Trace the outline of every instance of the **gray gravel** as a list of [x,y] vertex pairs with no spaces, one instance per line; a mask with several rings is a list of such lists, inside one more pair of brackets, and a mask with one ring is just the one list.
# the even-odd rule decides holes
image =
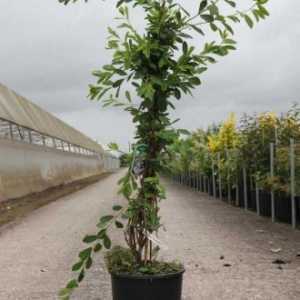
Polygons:
[[[213,299],[260,299],[269,300],[300,299],[300,258],[296,256],[300,249],[300,232],[292,230],[287,224],[271,224],[269,220],[241,210],[165,180],[167,185],[168,200],[162,204],[162,212],[167,230],[160,235],[160,240],[169,248],[162,251],[162,257],[168,259],[177,258],[185,262],[186,269],[183,300]],[[70,266],[75,262],[78,251],[82,246],[81,239],[87,233],[93,233],[99,216],[110,211],[111,204],[120,202],[120,198],[117,194],[116,180],[121,176],[119,172],[83,190],[37,210],[10,228],[3,230],[0,234],[0,300],[56,299],[57,290],[64,285],[71,275]],[[111,300],[109,276],[106,272],[100,255],[86,280],[74,295],[73,299],[88,300]],[[277,265],[271,263],[276,259],[282,259],[288,262],[279,269]],[[122,241],[122,233],[113,233],[114,242]],[[273,253],[270,249],[283,249],[278,253]]]

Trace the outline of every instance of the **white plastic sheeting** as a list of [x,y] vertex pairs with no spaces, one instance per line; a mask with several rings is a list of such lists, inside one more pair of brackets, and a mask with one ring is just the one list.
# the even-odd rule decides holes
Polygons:
[[51,187],[63,185],[107,172],[103,165],[106,159],[102,160],[97,155],[91,156],[86,156],[74,153],[60,151],[56,149],[13,141],[11,140],[0,139],[0,202],[10,199],[18,198],[26,195],[43,191]]
[[33,103],[9,89],[0,83],[0,118],[30,129],[34,130],[42,134],[57,138],[78,146],[100,153],[104,153],[103,148],[97,143],[80,132],[49,113],[45,111]]

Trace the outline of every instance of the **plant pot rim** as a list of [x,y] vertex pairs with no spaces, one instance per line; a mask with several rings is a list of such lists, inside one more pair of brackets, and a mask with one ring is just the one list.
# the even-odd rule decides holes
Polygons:
[[142,274],[136,275],[138,274],[122,273],[111,273],[111,276],[114,278],[133,279],[139,280],[158,279],[165,279],[177,277],[184,274],[185,273],[185,269],[183,269],[183,270],[171,273],[165,274],[150,274],[152,275],[147,274],[143,275]]

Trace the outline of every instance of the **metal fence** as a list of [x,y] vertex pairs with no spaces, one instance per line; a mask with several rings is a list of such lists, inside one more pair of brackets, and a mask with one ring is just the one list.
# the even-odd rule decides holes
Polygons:
[[[283,146],[274,143],[270,143],[268,169],[264,174],[257,174],[243,166],[241,162],[244,159],[237,160],[238,153],[226,152],[222,159],[220,154],[211,159],[211,170],[210,174],[205,174],[200,170],[190,170],[171,175],[176,182],[190,187],[198,191],[206,193],[213,197],[244,209],[256,212],[260,216],[270,217],[273,222],[281,222],[290,223],[295,229],[300,222],[300,143],[290,139],[290,145]],[[232,170],[227,165],[233,167],[232,163],[236,158],[236,164]],[[262,177],[265,181],[262,185]]]

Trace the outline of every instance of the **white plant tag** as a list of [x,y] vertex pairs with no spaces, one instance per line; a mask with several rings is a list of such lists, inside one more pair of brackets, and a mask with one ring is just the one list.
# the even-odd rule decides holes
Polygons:
[[147,236],[150,241],[151,241],[161,249],[164,250],[168,250],[168,248],[164,243],[163,245],[162,241],[157,238],[154,234],[149,234],[148,232],[148,236]]

